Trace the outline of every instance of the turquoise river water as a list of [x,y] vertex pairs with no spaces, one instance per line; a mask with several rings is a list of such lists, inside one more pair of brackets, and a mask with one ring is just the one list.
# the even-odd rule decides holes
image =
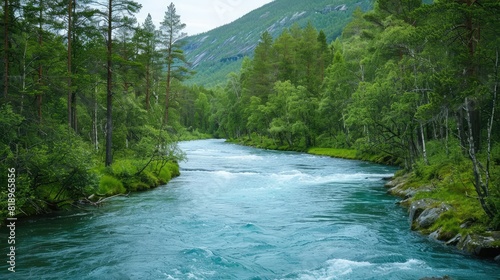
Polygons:
[[[0,279],[416,279],[449,275],[453,279],[499,279],[499,266],[492,262],[472,258],[410,231],[406,212],[394,203],[399,199],[386,194],[383,178],[391,175],[396,171],[392,167],[297,153],[268,151],[230,144],[220,140],[181,142],[181,147],[187,154],[188,161],[180,163],[182,175],[167,185],[154,190],[114,199],[102,207],[90,210],[19,220],[16,229],[16,273],[9,272],[5,260],[1,264]],[[3,257],[7,260],[7,232],[3,227],[0,236]]]

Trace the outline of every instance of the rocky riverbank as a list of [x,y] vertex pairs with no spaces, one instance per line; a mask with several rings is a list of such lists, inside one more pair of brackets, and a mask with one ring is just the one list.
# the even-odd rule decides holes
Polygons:
[[[453,206],[445,202],[432,198],[419,198],[419,193],[435,191],[436,186],[433,185],[416,187],[409,184],[411,175],[407,174],[392,179],[385,185],[388,189],[388,193],[403,198],[398,204],[408,209],[410,228],[421,233],[436,241],[441,242],[449,246],[453,246],[460,250],[478,257],[492,259],[500,263],[500,231],[492,231],[490,230],[478,231],[473,230],[473,226],[479,221],[469,220],[463,220],[457,225],[459,230],[451,230],[447,227],[439,225],[450,223],[456,223],[457,219],[453,219],[455,210]],[[449,228],[457,228],[452,226]]]

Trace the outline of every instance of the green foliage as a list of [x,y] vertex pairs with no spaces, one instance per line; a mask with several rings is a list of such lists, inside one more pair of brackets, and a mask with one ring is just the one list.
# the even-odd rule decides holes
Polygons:
[[179,165],[173,162],[167,162],[166,164],[157,162],[158,163],[154,163],[149,166],[149,171],[156,176],[159,183],[161,184],[165,184],[173,178],[178,176],[180,175],[179,166]]
[[[6,64],[1,70],[3,93],[0,98],[0,169],[15,168],[17,181],[16,198],[17,214],[39,214],[70,205],[76,201],[85,201],[94,194],[112,195],[135,189],[145,189],[159,185],[160,181],[165,183],[179,171],[167,162],[180,160],[184,157],[176,145],[176,130],[181,127],[179,118],[175,118],[180,103],[172,102],[173,117],[168,127],[162,125],[166,99],[153,96],[164,87],[161,53],[157,46],[157,31],[150,17],[140,29],[129,28],[135,24],[133,16],[121,17],[120,12],[136,12],[140,5],[133,1],[121,0],[112,3],[117,6],[111,25],[112,45],[106,45],[102,30],[94,28],[103,20],[104,14],[85,3],[79,3],[78,8],[69,9],[75,22],[67,22],[68,3],[57,6],[48,2],[41,7],[39,1],[28,1],[25,5],[8,7],[16,10],[16,17],[5,18],[0,10],[0,18],[9,20],[6,40],[10,49],[2,51]],[[104,161],[105,139],[113,127],[111,151],[116,164],[106,169],[100,165]],[[161,179],[147,166],[157,161],[164,162],[172,171],[170,176],[162,170]],[[6,191],[0,191],[0,220],[6,216]],[[107,75],[105,66],[109,58],[114,70]],[[207,114],[206,103],[198,103],[199,111]],[[113,97],[112,107],[106,108],[108,93]],[[113,126],[109,126],[106,121],[112,108]],[[61,40],[61,34],[71,33],[69,40]],[[112,56],[106,56],[107,46],[113,48]],[[172,84],[176,91],[179,86],[177,82]],[[2,173],[0,177],[3,181],[6,174]],[[104,87],[109,80],[109,88]],[[174,52],[177,59],[180,53]]]
[[121,181],[110,175],[103,175],[100,180],[98,192],[96,192],[100,195],[106,196],[110,196],[118,194],[122,194],[126,193],[126,190]]
[[[168,183],[171,179],[180,175],[178,163],[172,161],[158,160],[140,160],[125,159],[121,160],[117,160],[112,166],[103,169],[104,176],[112,177],[119,181],[127,191],[141,191],[157,187],[160,185]],[[107,193],[99,193],[103,195]]]

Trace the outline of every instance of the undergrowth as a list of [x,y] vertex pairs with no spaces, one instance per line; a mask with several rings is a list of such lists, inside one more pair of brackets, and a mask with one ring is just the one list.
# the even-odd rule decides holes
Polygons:
[[[474,233],[482,233],[488,230],[499,228],[498,214],[494,219],[490,219],[482,208],[479,202],[478,195],[473,184],[474,178],[471,161],[464,155],[462,150],[456,143],[449,146],[448,150],[442,148],[442,143],[436,142],[429,142],[428,147],[428,164],[423,160],[418,161],[414,166],[408,182],[407,187],[424,190],[417,193],[413,199],[416,200],[427,198],[436,200],[444,203],[450,206],[451,210],[443,213],[433,226],[426,230],[428,233],[440,229],[442,235],[446,238],[450,238],[459,233],[463,235]],[[490,186],[490,203],[498,203],[498,189],[497,178],[495,175]],[[495,164],[491,166],[492,174],[498,174],[499,166]],[[481,159],[485,160],[485,155],[481,155]]]

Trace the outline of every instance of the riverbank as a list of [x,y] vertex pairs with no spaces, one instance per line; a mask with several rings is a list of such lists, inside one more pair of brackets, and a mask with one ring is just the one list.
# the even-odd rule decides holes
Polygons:
[[264,137],[258,138],[230,139],[226,141],[232,143],[241,145],[264,149],[283,151],[289,151],[302,152],[314,155],[323,156],[354,160],[359,160],[388,165],[397,165],[396,160],[389,156],[384,154],[375,154],[363,153],[357,150],[353,149],[330,148],[318,147],[306,148],[297,146],[292,148],[288,145],[280,145],[271,139]]
[[[449,160],[439,161],[436,155],[434,165],[417,164],[411,173],[399,172],[396,177],[386,184],[389,194],[403,198],[400,205],[408,209],[411,230],[417,231],[435,241],[455,247],[459,250],[481,258],[494,259],[500,263],[500,231],[491,230],[497,226],[490,221],[482,209],[476,197],[474,197],[475,191],[470,179],[470,167],[468,161],[462,158],[455,159],[456,163]],[[382,155],[364,155],[353,149],[319,148],[312,148],[308,150],[292,149],[292,150],[316,155],[355,160],[360,160],[391,165],[394,161]],[[247,139],[243,141],[229,141],[234,143],[261,148],[277,150],[290,150],[285,146],[277,146],[269,141],[260,141],[260,143]]]
[[452,173],[438,181],[429,181],[428,184],[423,184],[421,179],[414,172],[395,177],[385,185],[389,193],[402,198],[398,204],[408,209],[410,228],[427,236],[433,240],[449,246],[454,246],[459,250],[481,258],[493,259],[500,264],[500,231],[492,230],[491,224],[476,198],[472,195],[475,191],[466,185],[454,184],[457,174]]
[[156,188],[167,183],[172,179],[180,175],[179,164],[175,161],[163,159],[164,160],[146,160],[120,159],[107,168],[100,164],[87,172],[89,174],[82,183],[86,187],[75,190],[70,186],[55,184],[37,188],[37,196],[26,198],[18,195],[15,205],[15,214],[5,211],[0,211],[0,226],[4,223],[7,217],[11,218],[15,217],[17,218],[48,214],[59,211],[64,211],[88,205],[91,206],[98,206],[112,197],[124,195],[134,192],[138,192]]

